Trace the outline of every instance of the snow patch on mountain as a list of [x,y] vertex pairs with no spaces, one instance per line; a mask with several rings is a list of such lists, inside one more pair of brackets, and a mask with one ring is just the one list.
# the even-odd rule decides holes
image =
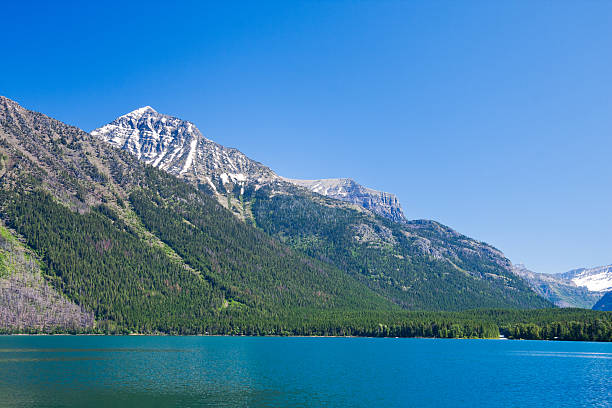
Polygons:
[[605,266],[601,266],[592,268],[582,268],[569,271],[560,275],[560,277],[570,280],[578,286],[582,286],[591,291],[604,292],[612,290],[612,265]]
[[[198,140],[195,138],[193,138],[190,144],[189,154],[181,171],[180,174],[184,174],[191,166],[196,153],[197,143],[198,145]],[[191,126],[189,129],[191,130]]]

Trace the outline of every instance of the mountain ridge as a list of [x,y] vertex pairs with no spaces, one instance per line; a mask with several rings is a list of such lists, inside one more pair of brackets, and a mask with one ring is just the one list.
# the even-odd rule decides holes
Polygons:
[[191,122],[172,116],[159,113],[148,105],[130,112],[117,118],[108,124],[94,130],[90,133],[118,148],[128,151],[146,163],[191,181],[206,184],[221,204],[229,208],[239,205],[239,200],[235,198],[243,194],[246,188],[258,189],[265,185],[271,186],[280,192],[287,190],[286,183],[306,188],[314,192],[360,206],[365,209],[396,221],[406,221],[398,200],[394,195],[364,187],[350,179],[336,179],[336,187],[323,190],[309,187],[309,180],[295,180],[279,176],[268,167],[248,157],[237,149],[225,147],[203,136],[202,132]]
[[603,311],[612,311],[612,291],[605,293],[598,301],[593,307],[592,309],[594,310]]
[[577,307],[590,309],[597,300],[600,295],[592,293],[585,288],[580,287],[568,280],[562,279],[558,276],[549,274],[544,274],[531,271],[521,264],[513,265],[513,270],[517,275],[522,277],[537,293],[549,300],[559,307]]
[[591,268],[581,268],[562,273],[552,274],[540,273],[534,272],[528,269],[522,264],[517,264],[513,266],[514,272],[526,280],[535,291],[555,304],[560,307],[578,307],[590,309],[602,296],[608,289],[609,285],[612,285],[612,274],[607,273],[611,270],[610,266],[606,266]]

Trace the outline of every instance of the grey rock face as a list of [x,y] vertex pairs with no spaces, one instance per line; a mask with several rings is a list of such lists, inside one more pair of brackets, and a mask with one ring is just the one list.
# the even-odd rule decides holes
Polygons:
[[277,190],[285,193],[289,190],[282,185],[289,183],[322,195],[360,206],[374,213],[399,222],[406,220],[396,195],[367,188],[350,179],[300,180],[281,178],[269,168],[251,159],[236,149],[225,147],[204,137],[193,123],[172,116],[161,114],[147,106],[133,111],[90,133],[118,148],[128,151],[146,163],[165,170],[174,175],[208,186],[225,206],[227,193],[243,194],[245,187],[251,187],[257,190],[262,186],[274,184]]
[[108,124],[91,132],[92,135],[98,137],[116,147],[130,152],[146,163],[165,170],[171,174],[208,185],[217,194],[232,191],[236,184],[242,188],[251,183],[256,187],[277,179],[277,175],[267,167],[249,158],[238,150],[222,146],[204,137],[197,127],[190,122],[167,115],[161,114],[148,106],[136,110],[120,117]]
[[386,218],[399,222],[405,222],[406,220],[399,201],[396,196],[390,193],[374,190],[363,186],[348,178],[337,178],[333,179],[308,180],[288,179],[284,180],[306,188],[313,192],[326,196],[358,205]]

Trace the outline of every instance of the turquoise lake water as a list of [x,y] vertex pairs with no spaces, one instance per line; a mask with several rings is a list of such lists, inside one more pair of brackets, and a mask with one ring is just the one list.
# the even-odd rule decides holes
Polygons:
[[201,337],[0,336],[0,407],[161,407],[240,406],[301,407],[462,407],[477,406],[500,407],[612,407],[612,344],[606,343],[472,340],[329,338]]

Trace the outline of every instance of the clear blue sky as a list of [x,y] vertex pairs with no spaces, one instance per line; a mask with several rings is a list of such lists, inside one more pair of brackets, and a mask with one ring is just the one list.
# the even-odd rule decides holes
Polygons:
[[297,178],[351,177],[363,184],[398,194],[408,218],[432,218],[503,250],[514,263],[523,262],[538,272],[560,272],[574,267],[612,264],[612,1],[426,1],[192,2],[177,6],[150,1],[138,4],[107,1],[85,6],[59,2],[4,2],[2,9],[2,48],[0,52],[0,94],[88,131],[144,104],[194,122],[208,138],[239,149],[285,176]]

